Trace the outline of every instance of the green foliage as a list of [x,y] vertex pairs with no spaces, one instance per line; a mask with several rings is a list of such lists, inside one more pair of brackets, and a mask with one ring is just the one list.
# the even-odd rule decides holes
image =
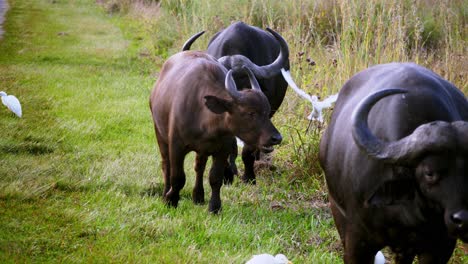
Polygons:
[[[381,1],[307,0],[295,1],[255,0],[192,1],[182,0],[55,0],[9,1],[10,7],[4,28],[6,32],[0,43],[0,89],[19,97],[23,107],[23,118],[19,119],[0,106],[0,263],[30,262],[167,263],[245,263],[254,253],[283,253],[295,263],[341,263],[341,245],[328,208],[324,178],[318,162],[318,142],[326,124],[309,123],[305,118],[311,106],[289,90],[283,104],[273,120],[284,136],[284,142],[273,153],[271,162],[257,167],[258,179],[256,186],[244,185],[236,179],[233,185],[222,187],[223,210],[220,215],[209,215],[206,206],[195,206],[191,201],[191,190],[194,180],[193,153],[186,158],[187,181],[178,209],[167,208],[161,200],[162,184],[160,161],[148,106],[148,95],[164,60],[179,50],[186,39],[194,33],[204,29],[209,32],[194,44],[194,49],[204,49],[211,35],[237,19],[263,28],[268,26],[278,30],[290,44],[292,73],[297,83],[307,92],[325,97],[336,92],[352,74],[372,64],[398,60],[412,60],[427,66],[450,80],[467,93],[466,70],[466,30],[464,22],[467,7],[464,1],[402,0]],[[466,250],[460,245],[451,263],[466,263]],[[205,178],[205,198],[209,197],[209,185]]]

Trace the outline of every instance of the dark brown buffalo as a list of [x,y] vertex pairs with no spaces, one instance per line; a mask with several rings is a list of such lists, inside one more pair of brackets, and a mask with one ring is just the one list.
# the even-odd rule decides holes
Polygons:
[[[255,75],[262,90],[268,99],[271,107],[270,118],[277,111],[284,99],[288,84],[286,80],[292,80],[289,71],[289,49],[285,40],[276,32],[268,28],[266,31],[239,21],[233,23],[226,28],[216,33],[211,39],[207,48],[207,53],[214,56],[228,69],[233,69],[234,80],[239,88],[250,87],[249,80],[244,72],[239,70],[242,67],[247,66]],[[242,178],[243,181],[255,184],[256,180],[254,169],[254,163],[259,154],[259,149],[246,143],[242,151],[242,159],[245,166],[244,174]],[[237,155],[237,149],[236,142],[233,140],[233,153],[230,157],[230,163],[233,173],[237,175],[237,169],[234,162]],[[182,50],[188,50],[196,39],[205,32],[203,31],[194,35],[184,43]],[[226,173],[226,182],[229,183],[233,180],[232,174]]]
[[450,258],[458,239],[468,243],[468,100],[455,86],[426,68],[410,63],[392,63],[372,67],[353,76],[341,89],[328,127],[321,140],[320,147],[320,161],[325,173],[334,220],[344,246],[344,263],[373,263],[376,252],[386,246],[395,251],[395,263],[411,263],[416,255],[420,263],[446,263]]
[[159,77],[151,94],[150,105],[154,123],[157,140],[161,154],[164,179],[164,199],[170,205],[176,207],[179,200],[179,193],[185,184],[184,159],[188,152],[193,151],[197,152],[195,164],[196,179],[192,197],[195,203],[204,203],[203,174],[208,157],[212,155],[213,161],[209,176],[209,180],[212,190],[212,194],[208,211],[216,213],[221,209],[220,190],[228,157],[232,147],[232,142],[235,136],[260,149],[270,150],[272,146],[281,142],[282,138],[280,134],[269,119],[270,107],[266,97],[261,91],[255,78],[248,68],[243,68],[250,77],[252,89],[238,91],[232,76],[232,71],[229,71],[213,57],[203,52],[185,51],[174,55],[164,64]]

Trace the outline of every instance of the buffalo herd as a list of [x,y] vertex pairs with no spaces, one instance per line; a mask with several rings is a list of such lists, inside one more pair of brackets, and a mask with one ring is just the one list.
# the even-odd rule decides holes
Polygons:
[[[429,70],[413,63],[389,63],[373,66],[354,75],[341,88],[333,112],[321,139],[318,156],[325,175],[332,215],[343,246],[345,263],[374,263],[374,257],[381,248],[388,247],[392,250],[395,263],[412,263],[416,256],[420,263],[448,263],[458,240],[468,244],[468,99],[456,86]],[[220,190],[223,183],[231,183],[237,171],[235,160],[237,153],[236,136],[243,141],[242,159],[245,168],[241,180],[255,185],[254,163],[261,152],[271,152],[274,146],[281,143],[283,137],[270,120],[283,102],[290,79],[283,75],[289,72],[289,50],[286,41],[272,29],[263,30],[238,21],[211,37],[206,51],[191,51],[190,47],[204,32],[197,33],[187,41],[180,52],[170,57],[164,64],[150,97],[150,106],[161,157],[164,182],[163,199],[169,205],[177,208],[180,190],[185,186],[184,158],[191,151],[196,152],[195,165],[196,178],[192,197],[194,203],[204,203],[203,175],[208,157],[213,156],[209,177],[212,194],[209,204],[209,212],[218,213],[221,209]]]

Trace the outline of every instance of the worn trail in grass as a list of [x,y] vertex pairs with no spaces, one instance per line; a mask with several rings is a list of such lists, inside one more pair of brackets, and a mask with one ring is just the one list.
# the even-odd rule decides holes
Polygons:
[[[115,230],[125,229],[121,210],[130,210],[127,206],[130,202],[124,197],[138,192],[141,184],[150,182],[155,171],[154,145],[147,104],[147,97],[152,81],[146,67],[134,57],[120,29],[91,1],[11,1],[6,23],[4,40],[0,40],[0,89],[17,96],[21,100],[24,115],[22,119],[17,119],[2,106],[0,110],[0,262],[30,260],[63,260],[74,258],[120,259],[119,254],[137,254],[140,244],[128,243],[128,231],[120,232]],[[137,210],[142,210],[136,201],[130,206]]]
[[[209,215],[205,206],[194,206],[190,200],[190,190],[193,185],[193,172],[188,171],[188,179],[179,208],[175,210],[165,207],[159,197],[161,185],[155,141],[148,105],[148,97],[157,69],[138,54],[138,39],[132,39],[128,31],[132,22],[115,19],[106,14],[91,0],[58,1],[40,0],[29,1],[11,0],[5,27],[5,37],[0,42],[0,88],[20,98],[23,108],[23,119],[16,118],[4,108],[0,109],[0,262],[126,262],[175,263],[244,263],[251,255],[265,252],[282,253],[299,262],[334,263],[338,262],[337,239],[328,210],[322,206],[313,206],[311,202],[317,194],[304,192],[308,187],[300,182],[291,185],[285,177],[279,177],[284,171],[269,172],[259,178],[259,186],[237,185],[222,188],[223,212],[218,216]],[[192,156],[187,162],[190,169]]]

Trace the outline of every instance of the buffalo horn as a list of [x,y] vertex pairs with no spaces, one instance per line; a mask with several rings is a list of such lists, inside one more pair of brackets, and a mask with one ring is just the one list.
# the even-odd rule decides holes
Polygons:
[[237,72],[242,70],[242,67],[245,66],[249,68],[254,74],[258,78],[264,79],[273,77],[281,71],[281,68],[283,68],[289,57],[289,51],[288,46],[286,42],[280,34],[269,28],[266,29],[276,38],[280,45],[280,51],[278,56],[275,61],[268,65],[258,66],[245,56],[237,54],[238,55],[225,56],[218,59],[218,61],[222,64],[228,69],[232,69]]
[[368,116],[371,109],[380,99],[393,94],[406,93],[407,91],[400,89],[387,89],[376,92],[370,95],[360,102],[353,114],[352,118],[353,126],[352,133],[356,144],[370,156],[387,162],[393,164],[407,164],[413,161],[426,151],[439,151],[454,148],[456,144],[456,132],[451,123],[440,121],[436,121],[424,124],[415,129],[413,133],[399,140],[391,142],[386,142],[379,139],[370,131],[368,124]]
[[240,95],[239,90],[238,92],[237,87],[234,80],[232,76],[232,70],[229,70],[226,75],[225,81],[225,85],[226,89],[233,98],[238,98]]
[[199,32],[195,34],[191,37],[183,44],[182,51],[185,51],[190,50],[191,46],[194,42],[197,39],[206,32],[204,31],[200,31],[202,32]]
[[255,90],[261,91],[261,88],[255,76],[252,71],[248,68],[247,67],[243,67],[243,68],[247,74],[248,74],[251,85],[251,88]]

